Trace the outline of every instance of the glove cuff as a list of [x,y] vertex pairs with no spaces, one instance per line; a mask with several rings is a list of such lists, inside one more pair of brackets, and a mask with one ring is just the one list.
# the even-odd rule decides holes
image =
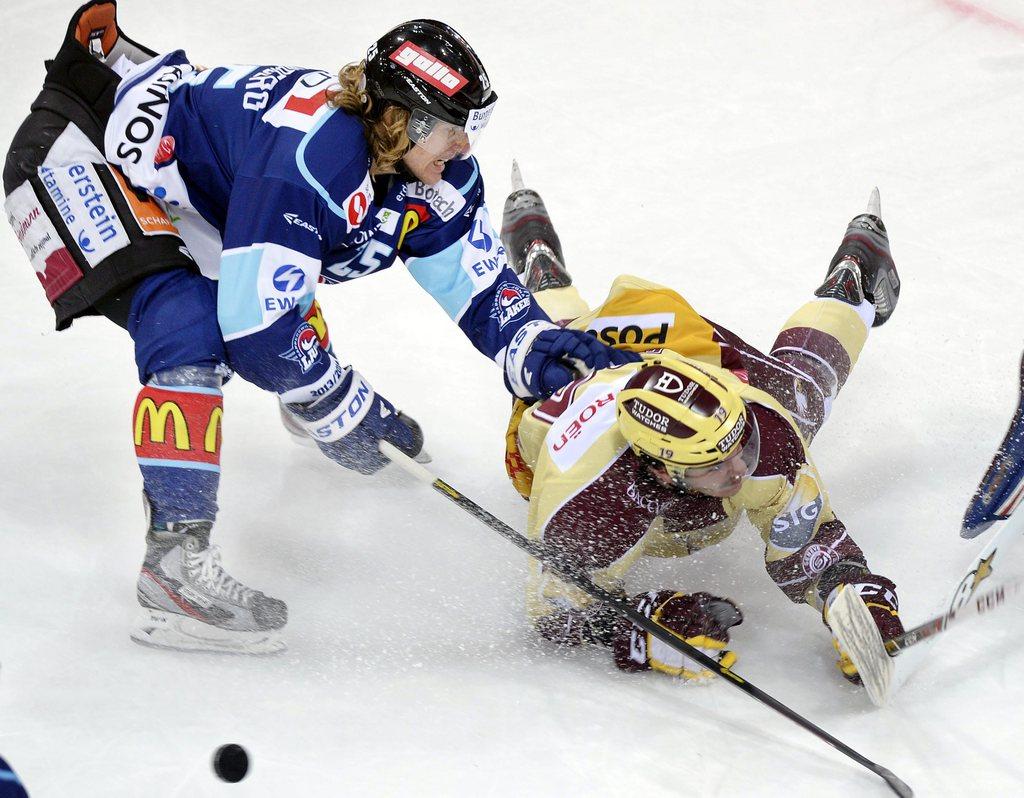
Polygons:
[[539,320],[532,320],[523,325],[517,332],[504,351],[503,356],[500,352],[496,359],[500,363],[504,361],[505,380],[507,388],[516,396],[523,399],[532,399],[533,395],[528,387],[530,380],[524,373],[526,357],[536,338],[543,330],[554,329],[560,329],[557,325],[549,321]]

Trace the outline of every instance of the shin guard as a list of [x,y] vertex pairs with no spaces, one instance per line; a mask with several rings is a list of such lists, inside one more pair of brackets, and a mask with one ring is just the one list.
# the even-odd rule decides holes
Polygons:
[[216,495],[219,483],[222,430],[223,400],[217,376],[215,385],[163,385],[153,380],[138,393],[133,416],[133,435],[137,458],[144,482],[144,489],[152,509],[152,525],[162,527],[169,523],[190,520],[214,520],[217,509]]

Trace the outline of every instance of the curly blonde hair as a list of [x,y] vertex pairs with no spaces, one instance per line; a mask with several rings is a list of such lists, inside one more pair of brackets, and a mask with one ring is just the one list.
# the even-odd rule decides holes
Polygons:
[[396,165],[413,145],[407,134],[409,111],[391,103],[384,104],[382,109],[377,109],[372,97],[366,92],[364,76],[365,60],[345,65],[338,73],[338,88],[328,92],[327,101],[329,105],[359,116],[363,124],[371,155],[371,175],[397,173]]

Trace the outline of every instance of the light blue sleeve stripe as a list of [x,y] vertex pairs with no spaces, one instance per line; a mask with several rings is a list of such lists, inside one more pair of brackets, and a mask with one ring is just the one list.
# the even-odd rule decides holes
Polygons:
[[479,167],[475,158],[472,158],[473,167],[473,171],[465,184],[457,190],[463,195],[467,195],[470,189],[475,182],[479,173]]
[[473,296],[473,283],[461,266],[463,247],[461,238],[441,252],[424,258],[409,258],[406,262],[409,271],[418,284],[432,296],[452,319],[458,321],[460,313]]
[[137,462],[141,466],[179,468],[218,472],[221,470],[219,465],[199,462],[144,458],[137,458]]
[[197,386],[169,385],[164,385],[150,382],[150,387],[177,392],[221,396],[223,395],[222,391],[216,388]]
[[306,133],[296,150],[295,158],[297,167],[304,178],[325,202],[329,209],[339,217],[347,220],[347,214],[334,202],[325,188],[313,176],[306,164],[304,158],[304,153],[309,142],[317,132],[338,109],[332,108],[316,123],[310,131]]
[[203,71],[193,74],[184,80],[174,84],[170,88],[170,92],[173,93],[185,86],[202,86],[215,70],[217,67],[204,69]]
[[225,72],[217,79],[213,85],[213,89],[233,89],[239,81],[248,76],[256,70],[258,66],[252,65],[231,65],[225,67]]
[[258,278],[262,253],[261,249],[250,249],[223,255],[221,261],[217,303],[218,320],[224,337],[259,327],[263,320],[262,309],[259,303]]

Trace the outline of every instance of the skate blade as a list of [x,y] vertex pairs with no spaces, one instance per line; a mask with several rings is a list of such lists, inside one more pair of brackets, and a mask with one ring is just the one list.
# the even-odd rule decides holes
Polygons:
[[866,213],[881,218],[880,203],[880,195],[879,190],[876,186],[870,195]]
[[829,625],[840,646],[856,667],[869,698],[875,706],[882,707],[887,703],[892,689],[895,663],[886,650],[879,631],[863,599],[856,591],[845,587],[829,608],[828,615]]
[[513,193],[523,189],[525,186],[517,160],[513,158],[511,176],[512,191]]
[[425,449],[421,449],[421,451],[413,458],[415,462],[422,464],[428,464],[433,462],[432,456]]
[[143,610],[143,614],[130,636],[134,642],[149,647],[190,652],[207,652],[250,655],[265,655],[279,653],[287,648],[277,631],[239,631],[225,630],[183,615],[157,610]]

